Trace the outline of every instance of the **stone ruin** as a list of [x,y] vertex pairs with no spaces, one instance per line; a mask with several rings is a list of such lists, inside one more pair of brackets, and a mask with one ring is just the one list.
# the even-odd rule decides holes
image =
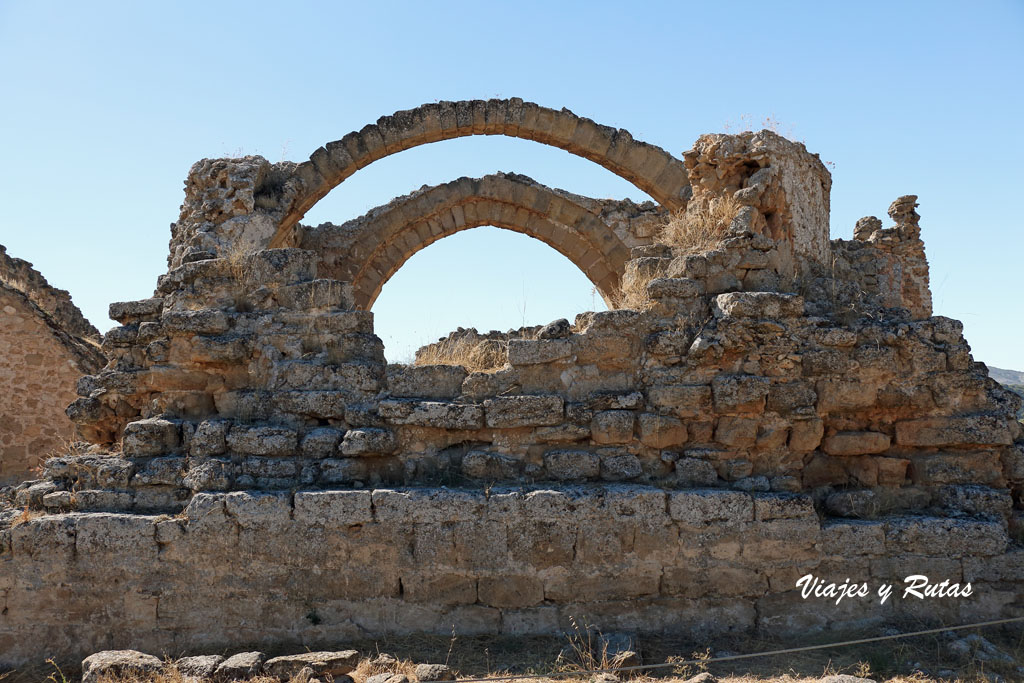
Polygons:
[[[561,632],[573,618],[612,631],[700,635],[759,629],[780,634],[868,628],[910,619],[948,624],[1024,613],[1024,551],[1021,546],[1024,433],[1014,416],[1019,400],[996,384],[972,358],[959,321],[933,316],[915,196],[899,197],[890,208],[891,228],[872,217],[858,221],[853,240],[829,240],[830,174],[815,154],[771,132],[703,136],[680,158],[584,118],[514,99],[436,103],[390,116],[315,151],[308,162],[272,164],[260,157],[200,161],[189,171],[180,219],[172,226],[168,269],[151,299],[110,305],[119,326],[102,338],[107,367],[82,379],[68,413],[91,445],[46,462],[43,477],[12,489],[0,536],[0,663],[11,667],[123,646],[171,654],[228,648],[336,645],[346,638],[406,633],[533,634]],[[383,284],[412,254],[447,235],[483,224],[513,229],[544,241],[577,264],[609,302],[626,286],[647,291],[644,309],[592,312],[505,340],[508,364],[494,372],[469,372],[460,366],[387,364],[369,311]],[[477,134],[517,136],[566,149],[625,177],[658,203],[596,200],[548,188],[520,175],[499,174],[423,188],[346,223],[304,226],[298,220],[333,187],[373,160],[431,141]],[[971,598],[842,601],[801,598],[795,581],[810,572],[829,581],[902,582],[910,574],[974,586]],[[694,254],[655,239],[670,214],[699,210],[727,198],[737,207],[717,249]]]
[[5,389],[0,395],[0,483],[9,483],[29,478],[45,457],[67,447],[75,438],[74,424],[65,415],[66,405],[76,398],[75,387],[79,377],[100,371],[107,362],[100,350],[101,335],[82,315],[66,291],[55,289],[26,261],[8,256],[5,248],[0,244],[0,383]]

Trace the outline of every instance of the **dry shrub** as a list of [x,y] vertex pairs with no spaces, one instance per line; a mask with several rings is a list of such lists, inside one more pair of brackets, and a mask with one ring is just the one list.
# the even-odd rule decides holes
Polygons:
[[731,194],[712,198],[705,202],[691,202],[685,210],[672,215],[655,238],[657,242],[672,247],[675,255],[697,254],[711,251],[719,247],[730,224],[742,207]]
[[365,658],[361,659],[355,670],[349,674],[357,683],[362,683],[372,676],[384,673],[404,674],[411,680],[415,680],[415,663],[408,659],[395,659],[391,662],[389,658],[376,656],[372,658]]
[[627,278],[623,278],[621,286],[615,289],[611,296],[612,304],[615,309],[625,309],[643,311],[649,309],[654,304],[647,293],[647,286],[652,280],[662,277],[666,277],[666,267],[651,269],[643,275],[636,274]]
[[417,351],[413,364],[417,366],[434,365],[446,365],[461,366],[470,372],[494,372],[507,366],[508,346],[506,341],[458,336],[447,338],[436,343],[425,346]]
[[[674,256],[706,253],[720,247],[728,227],[742,207],[730,194],[699,202],[691,201],[685,210],[671,215],[655,236],[655,242],[671,247]],[[647,292],[647,286],[652,280],[666,276],[666,267],[648,269],[644,274],[635,273],[624,279],[620,287],[613,292],[611,299],[614,309],[648,310],[652,304]]]

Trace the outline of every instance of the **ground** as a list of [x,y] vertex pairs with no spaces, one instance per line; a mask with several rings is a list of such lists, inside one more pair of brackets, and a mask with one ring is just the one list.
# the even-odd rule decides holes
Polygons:
[[[819,680],[826,675],[841,674],[894,683],[924,683],[930,681],[1024,681],[1024,632],[988,629],[976,633],[1014,659],[1013,663],[984,662],[977,652],[957,655],[951,642],[971,635],[970,631],[891,640],[867,645],[829,648],[807,652],[706,664],[700,661],[710,658],[843,641],[844,633],[797,641],[766,638],[725,636],[706,643],[659,638],[640,639],[639,644],[644,664],[680,663],[652,671],[620,675],[633,683],[680,683],[707,671],[720,683],[794,683]],[[410,636],[340,644],[360,651],[364,657],[352,676],[359,683],[374,674],[390,670],[405,674],[412,680],[415,663],[447,663],[457,674],[458,680],[520,675],[545,675],[532,682],[593,681],[600,677],[583,673],[613,665],[595,637],[588,638],[582,630],[572,637],[478,637]],[[19,673],[0,675],[6,683],[44,680],[48,683],[70,683],[78,680],[79,672],[52,668],[47,672]],[[100,683],[183,683],[190,680],[174,673],[155,677],[103,678]],[[373,661],[382,653],[392,654],[398,662],[383,667]],[[250,679],[251,683],[273,683],[277,678]]]

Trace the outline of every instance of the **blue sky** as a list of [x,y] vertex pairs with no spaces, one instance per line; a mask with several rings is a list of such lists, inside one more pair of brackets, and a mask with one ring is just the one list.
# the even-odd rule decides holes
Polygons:
[[[833,164],[832,235],[849,238],[857,217],[883,216],[892,199],[918,193],[937,313],[961,319],[977,360],[1024,370],[1024,315],[1019,274],[1024,263],[1024,218],[1018,204],[1024,193],[1024,2],[689,3],[515,2],[490,3],[28,2],[0,0],[0,244],[31,262],[56,286],[66,288],[96,327],[106,331],[109,302],[148,297],[165,269],[170,222],[176,219],[190,165],[200,158],[260,153],[271,161],[304,159],[318,147],[387,114],[436,100],[518,96],[630,130],[634,136],[680,155],[700,135],[774,117],[784,131]],[[413,257],[385,287],[373,310],[390,360],[406,359],[417,346],[461,325],[500,329],[547,322],[602,305],[584,276],[551,248],[529,238],[488,227],[444,239]],[[522,172],[545,184],[592,196],[646,198],[637,189],[595,164],[529,141],[470,137],[421,147],[379,161],[351,177],[308,213],[304,223],[341,222],[420,186],[500,171]]]

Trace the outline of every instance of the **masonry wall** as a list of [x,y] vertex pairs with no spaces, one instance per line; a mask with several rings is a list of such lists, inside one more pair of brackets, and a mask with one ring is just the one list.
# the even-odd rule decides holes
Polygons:
[[69,349],[69,343],[50,319],[21,292],[0,283],[0,385],[4,388],[0,395],[0,483],[29,478],[31,473],[45,458],[66,449],[67,442],[74,439],[74,425],[65,414],[65,407],[76,398],[75,385],[82,374],[96,369],[98,365],[83,364],[77,353]]
[[[440,488],[198,494],[179,517],[92,513],[41,516],[0,532],[0,667],[40,664],[47,656],[70,662],[101,649],[132,648],[173,655],[243,647],[334,646],[348,638],[417,632],[539,634],[568,630],[571,617],[606,631],[683,634],[697,637],[758,628],[775,635],[877,625],[909,618],[949,623],[1019,614],[1024,552],[1010,544],[1004,523],[990,518],[891,517],[867,521],[820,519],[809,496],[717,490],[668,491],[634,484],[530,490],[454,490]],[[911,573],[950,583],[973,582],[971,598],[850,600],[838,606],[826,599],[801,599],[794,582],[807,572],[835,580],[901,583]]]
[[[494,373],[470,373],[461,367],[388,365],[367,306],[375,286],[357,287],[343,259],[391,250],[393,265],[440,233],[401,228],[431,213],[386,207],[394,239],[376,239],[373,210],[357,226],[369,249],[349,255],[349,228],[326,226],[310,249],[280,248],[309,202],[356,168],[405,144],[359,135],[315,153],[309,165],[274,165],[257,159],[202,161],[191,172],[181,219],[172,231],[171,271],[160,277],[154,298],[111,305],[111,316],[122,324],[105,335],[106,368],[81,380],[69,413],[93,448],[49,460],[41,478],[6,492],[12,505],[0,512],[1,650],[12,664],[120,646],[172,653],[252,645],[317,644],[342,637],[412,632],[546,633],[566,627],[571,616],[607,629],[697,634],[754,628],[802,633],[916,617],[932,623],[1005,616],[1021,611],[1024,443],[1017,398],[995,384],[972,358],[959,322],[930,315],[927,270],[912,195],[899,198],[890,209],[894,229],[874,219],[859,225],[853,242],[828,243],[828,171],[802,147],[769,133],[702,137],[694,151],[667,166],[667,206],[695,217],[724,199],[737,206],[717,248],[700,252],[646,242],[649,232],[616,233],[609,212],[639,230],[631,208],[575,199],[561,233],[608,237],[608,249],[579,257],[581,269],[631,248],[619,279],[646,294],[642,309],[586,313],[507,342],[507,365]],[[976,583],[974,598],[833,606],[794,597],[795,580],[811,570],[830,580],[891,581],[922,572],[939,581]],[[532,198],[507,220],[542,238],[526,207],[542,212],[555,200],[502,181],[465,181],[469,203],[493,183]],[[445,230],[460,226],[454,207],[438,219]]]

